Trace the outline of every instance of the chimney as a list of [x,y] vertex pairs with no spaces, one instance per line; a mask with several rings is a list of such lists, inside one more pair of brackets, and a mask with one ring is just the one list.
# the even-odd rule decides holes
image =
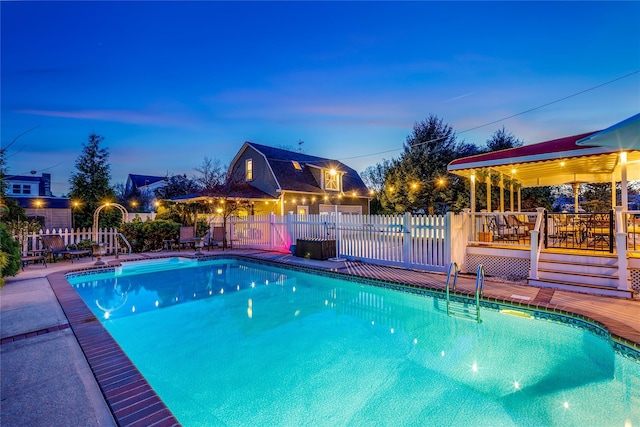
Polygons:
[[41,186],[40,190],[41,188],[40,195],[43,196],[52,196],[51,191],[51,174],[47,173],[42,173]]

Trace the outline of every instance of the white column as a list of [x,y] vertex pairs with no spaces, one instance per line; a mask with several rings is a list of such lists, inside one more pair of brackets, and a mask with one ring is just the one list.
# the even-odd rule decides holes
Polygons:
[[488,179],[486,181],[486,189],[487,193],[486,200],[487,211],[491,212],[491,180],[489,176]]
[[475,192],[475,186],[476,178],[474,173],[472,173],[470,177],[470,209],[472,213],[476,213]]
[[520,212],[522,211],[521,204],[521,187],[519,187],[517,191],[518,203],[518,212]]
[[620,153],[621,173],[621,205],[624,211],[628,211],[628,193],[627,170],[627,153],[625,152]]
[[[510,186],[510,209],[513,213],[514,211],[514,197],[513,184],[511,181]],[[519,212],[519,209],[518,210]]]
[[504,212],[505,211],[504,206],[504,176],[501,172],[500,175],[500,212]]

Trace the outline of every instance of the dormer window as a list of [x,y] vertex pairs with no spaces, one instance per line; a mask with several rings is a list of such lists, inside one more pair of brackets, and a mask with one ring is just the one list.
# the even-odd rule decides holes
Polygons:
[[340,191],[339,178],[340,176],[335,169],[324,170],[324,190]]
[[247,159],[245,165],[246,177],[246,181],[250,181],[253,180],[253,163],[252,159]]
[[292,163],[295,169],[298,170],[302,170],[302,168],[298,161],[292,161]]

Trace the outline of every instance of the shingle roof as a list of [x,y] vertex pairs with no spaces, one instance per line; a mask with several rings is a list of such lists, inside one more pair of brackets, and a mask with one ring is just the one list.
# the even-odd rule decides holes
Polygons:
[[[343,191],[346,193],[354,191],[360,195],[367,195],[368,189],[357,172],[353,169],[338,160],[324,158],[272,147],[251,142],[245,142],[250,146],[264,155],[269,163],[280,185],[282,190],[318,193],[323,193],[321,183],[317,182],[311,171],[311,167],[326,168],[332,168],[344,173],[342,180]],[[296,161],[302,166],[302,170],[296,170],[292,161]]]
[[134,186],[137,188],[152,184],[165,179],[165,177],[154,176],[142,175],[133,174],[129,174],[129,177]]

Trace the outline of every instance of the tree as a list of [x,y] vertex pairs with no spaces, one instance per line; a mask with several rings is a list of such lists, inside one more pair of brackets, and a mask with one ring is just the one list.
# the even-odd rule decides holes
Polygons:
[[167,184],[164,186],[155,190],[155,195],[158,200],[168,200],[176,197],[190,195],[199,192],[200,188],[197,182],[192,179],[188,178],[186,174],[182,175],[167,176],[165,180]]
[[[70,199],[82,201],[75,215],[75,227],[80,228],[91,228],[93,224],[93,216],[96,209],[106,202],[116,202],[115,191],[110,186],[110,166],[108,162],[109,153],[106,148],[100,147],[105,138],[91,132],[87,142],[83,144],[83,150],[75,163],[76,172],[72,173],[69,181],[71,189],[69,195]],[[102,228],[115,227],[121,223],[121,213],[114,208],[101,213],[98,226]]]
[[519,147],[523,146],[523,141],[516,138],[512,133],[507,131],[504,127],[495,131],[492,135],[486,142],[487,152],[490,152]]
[[202,191],[211,191],[225,182],[226,178],[226,167],[223,167],[218,159],[212,159],[205,156],[202,164],[194,169],[199,175],[195,177],[195,181],[199,186]]
[[375,193],[370,203],[370,214],[381,214],[386,213],[382,203],[381,198],[385,196],[384,188],[386,177],[393,164],[391,161],[384,159],[382,161],[374,166],[369,166],[360,174],[366,186]]
[[0,223],[0,288],[4,283],[4,278],[8,276],[14,276],[19,272],[20,266],[20,244],[11,235],[3,223]]
[[392,212],[426,212],[443,213],[449,210],[459,210],[462,206],[462,200],[466,199],[468,204],[468,185],[458,177],[447,173],[447,165],[456,158],[478,153],[477,147],[463,142],[458,142],[453,128],[434,115],[430,115],[426,120],[414,124],[412,134],[407,137],[401,157],[393,163],[386,176],[384,193],[380,199],[384,208]]

